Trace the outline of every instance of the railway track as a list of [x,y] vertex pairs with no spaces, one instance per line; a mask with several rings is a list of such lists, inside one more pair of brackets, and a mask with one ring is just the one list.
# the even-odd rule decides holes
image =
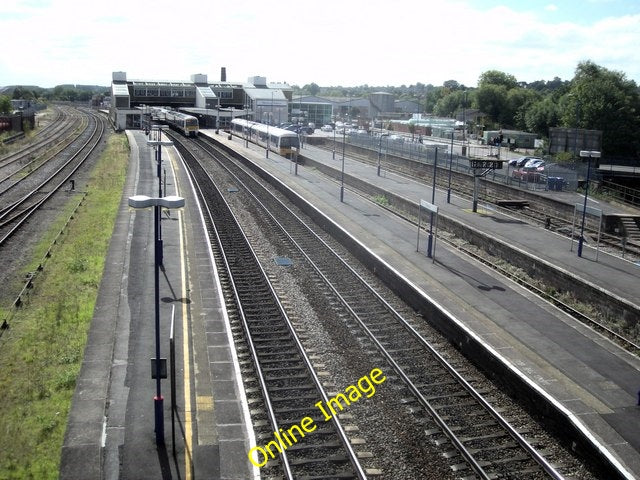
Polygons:
[[[461,475],[470,475],[482,478],[562,478],[553,466],[495,409],[419,331],[414,320],[409,320],[391,305],[336,252],[287,207],[258,182],[227,158],[223,162],[243,192],[251,192],[255,206],[273,231],[291,248],[296,250],[296,256],[305,262],[324,288],[324,295],[335,300],[339,314],[349,319],[366,338],[369,345],[374,344],[379,354],[411,393],[416,415],[429,417],[432,426],[425,432],[444,446],[451,468]],[[211,146],[199,140],[197,151],[211,151]]]
[[[517,274],[510,272],[491,259],[489,255],[483,254],[465,245],[462,245],[444,235],[439,238],[453,248],[488,266],[502,275],[510,279],[551,303],[582,323],[606,336],[623,348],[636,355],[640,353],[640,344],[625,332],[619,330],[619,326],[612,326],[606,318],[600,320],[584,313],[577,308],[562,300],[530,281]],[[542,225],[546,223],[547,218],[551,218],[554,230],[568,229],[571,223],[559,217],[551,216],[550,212],[533,208],[528,208],[516,211],[495,205],[496,210],[506,211],[515,217],[527,216],[531,222]],[[380,207],[417,226],[417,221],[409,216],[404,212],[382,205],[365,192],[359,191],[355,187],[351,187],[354,192],[374,202]],[[615,247],[620,247],[619,240],[611,240],[612,236],[603,236],[601,243]],[[632,253],[637,251],[640,256],[640,249],[634,249],[633,245],[628,244],[627,251]],[[589,233],[585,227],[586,237]],[[597,232],[591,228],[591,232]],[[407,172],[400,172],[401,175]]]
[[64,134],[76,126],[79,119],[75,116],[71,114],[71,110],[66,106],[64,110],[58,107],[54,107],[54,118],[48,125],[38,130],[33,136],[33,141],[18,150],[0,158],[0,185],[19,170],[28,168],[29,165],[36,161],[41,151],[46,150],[57,143]]
[[81,168],[85,161],[97,146],[102,138],[105,128],[104,119],[89,112],[88,117],[88,126],[59,156],[69,156],[52,170],[40,175],[40,179],[34,180],[29,190],[17,199],[10,199],[2,198],[2,208],[0,208],[0,247],[49,199],[63,187],[76,171]]
[[[324,422],[320,413],[313,405],[320,400],[327,402],[328,397],[285,311],[234,216],[211,178],[199,162],[185,149],[179,147],[191,175],[197,182],[200,200],[206,211],[205,218],[232,322],[240,323],[252,358],[255,371],[255,387],[248,387],[249,402],[253,404],[258,401],[263,404],[266,418],[254,418],[258,440],[262,446],[275,439],[275,433],[284,431],[308,417],[313,419],[316,428],[301,442],[270,457],[262,449],[254,452],[254,464],[263,467],[262,473],[268,477],[281,476],[288,479],[301,478],[342,478],[365,479],[366,474],[355,453],[339,420]],[[174,137],[177,146],[180,141]]]
[[[486,187],[480,192],[482,201],[491,204],[491,208],[503,212],[532,224],[546,227],[569,238],[571,234],[572,219],[551,209],[538,205],[533,208],[524,208],[515,210],[498,205],[499,200],[508,200],[508,198],[489,191]],[[629,242],[623,245],[621,238],[607,233],[601,233],[600,238],[601,245],[613,253],[620,254],[624,253],[634,255],[640,258],[640,245]],[[417,169],[405,168],[390,162],[381,161],[385,170],[414,179],[418,178],[430,181],[433,168],[423,169]],[[452,180],[451,186],[452,190],[470,199],[473,197],[472,178],[469,174],[469,182],[463,182]],[[595,244],[599,233],[597,226],[587,221],[585,225],[585,239]],[[358,160],[372,165],[376,163],[368,156],[350,152],[349,156]],[[436,179],[437,185],[442,189],[446,189],[449,185],[444,183],[444,175],[439,175]],[[318,147],[327,150],[332,150],[322,145]],[[574,232],[576,240],[579,232]],[[457,175],[463,175],[459,171]]]
[[[600,320],[584,313],[577,308],[562,300],[518,274],[510,272],[494,261],[490,259],[490,255],[483,254],[467,246],[458,243],[443,234],[440,239],[453,248],[488,266],[502,275],[510,279],[551,303],[582,323],[606,336],[623,348],[631,353],[638,355],[640,351],[640,344],[624,332],[619,331],[604,318]],[[366,192],[358,191],[356,187],[351,187],[354,192],[377,204],[378,208],[383,208],[391,213],[400,217],[404,220],[418,226],[417,221],[402,211],[380,204]],[[530,213],[530,217],[542,223],[547,216],[544,212],[540,212],[533,209],[527,209]],[[633,248],[626,247],[629,251],[634,252]],[[500,207],[496,207],[505,210],[512,210]],[[606,243],[606,239],[602,239],[602,243]]]

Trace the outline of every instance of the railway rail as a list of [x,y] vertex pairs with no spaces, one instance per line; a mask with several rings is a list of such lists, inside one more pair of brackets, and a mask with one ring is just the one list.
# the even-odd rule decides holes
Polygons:
[[285,312],[248,241],[214,182],[196,158],[180,145],[180,141],[174,135],[174,140],[182,154],[190,173],[197,183],[200,198],[206,211],[205,218],[225,292],[225,296],[235,321],[241,323],[252,358],[259,387],[249,390],[250,397],[260,396],[268,421],[254,421],[259,427],[257,437],[266,445],[281,428],[286,429],[306,417],[312,418],[317,428],[300,444],[283,451],[275,458],[255,454],[255,464],[260,465],[265,462],[263,473],[268,476],[280,475],[287,479],[302,478],[343,478],[366,479],[366,474],[339,420],[324,423],[318,410],[312,406],[320,399],[326,402],[328,397]]
[[92,113],[88,113],[89,123],[83,133],[69,145],[63,154],[70,156],[52,171],[46,174],[44,178],[40,179],[34,187],[18,199],[6,202],[0,210],[0,247],[49,199],[64,186],[72,176],[84,163],[89,156],[98,145],[104,133],[105,123],[103,119]]
[[[33,136],[33,141],[13,152],[8,154],[0,159],[0,171],[3,177],[8,176],[8,172],[12,172],[21,167],[24,167],[35,159],[40,151],[47,148],[56,143],[64,132],[72,128],[77,123],[78,117],[71,115],[71,111],[67,106],[63,109],[58,107],[54,107],[54,117],[48,125],[38,130]],[[14,167],[12,166],[20,163],[20,167]]]
[[[488,266],[502,275],[510,279],[544,299],[548,301],[582,323],[606,336],[623,348],[636,355],[640,354],[640,345],[638,341],[618,331],[604,319],[600,320],[584,313],[577,308],[551,294],[519,275],[511,272],[501,266],[496,262],[490,259],[490,255],[483,255],[472,249],[458,243],[444,235],[439,237],[444,242],[461,252]],[[374,202],[379,206],[413,224],[417,226],[417,220],[400,210]],[[540,223],[548,216],[543,212],[539,212],[535,209],[525,209],[530,212],[530,217],[538,219]],[[368,193],[361,191],[352,186],[352,190],[363,197],[375,201]],[[513,211],[507,208],[497,207],[503,210]]]
[[0,180],[0,197],[4,197],[3,202],[12,203],[5,198],[19,198],[28,187],[24,186],[33,183],[30,178],[45,177],[49,175],[48,169],[56,162],[59,157],[78,137],[87,127],[88,121],[87,116],[80,118],[75,118],[52,133],[52,137],[49,141],[35,149],[28,148],[21,152],[21,156],[17,157],[0,170],[3,176]]
[[[634,354],[640,354],[640,345],[637,340],[619,331],[605,319],[600,320],[581,311],[577,308],[551,294],[519,275],[511,272],[501,266],[488,255],[484,255],[443,235],[438,237],[450,246],[484,264],[551,303],[582,323],[606,336],[623,348]],[[546,218],[552,218],[552,222],[560,231],[559,225],[564,225],[564,229],[568,228],[565,220],[559,217],[550,217],[550,213],[533,208],[519,209],[515,212],[509,208],[496,206],[496,210],[506,211],[512,215],[518,216],[522,211],[537,223],[541,224],[546,223]],[[417,226],[417,221],[406,213],[388,206],[381,205],[376,201],[377,205]],[[369,200],[374,201],[368,193],[359,190],[355,186],[350,187],[354,192]],[[615,247],[619,247],[619,241],[608,240]],[[627,245],[627,250],[633,252],[633,246]],[[398,171],[402,175],[406,175],[406,171]],[[606,244],[608,239],[604,238],[602,242]],[[368,159],[364,158],[365,164]]]
[[[501,201],[508,200],[508,197],[491,192],[486,187],[482,193],[482,200],[498,210],[536,225],[547,227],[552,230],[569,237],[571,236],[572,219],[551,209],[537,205],[533,208],[523,208],[515,210],[507,207],[503,207],[497,204]],[[612,252],[630,254],[640,257],[640,245],[629,242],[623,245],[622,238],[602,232],[600,238],[601,244]],[[396,164],[381,160],[385,170],[412,178],[431,179],[432,169],[419,169],[405,168]],[[461,182],[453,179],[451,185],[452,190],[469,198],[473,197],[472,177],[469,175],[469,182]],[[585,238],[590,238],[594,244],[599,234],[597,227],[585,222]],[[351,151],[348,155],[364,163],[376,164],[371,158]],[[447,188],[449,183],[445,184],[444,175],[440,175],[435,179],[440,188]],[[325,146],[318,146],[327,150],[331,149]]]
[[[287,207],[276,199],[269,191],[227,158],[223,162],[244,192],[252,192],[253,201],[273,228],[284,241],[295,248],[328,290],[326,295],[336,299],[346,316],[353,319],[412,393],[414,401],[422,413],[427,412],[433,421],[433,428],[427,434],[439,437],[447,446],[452,469],[462,474],[472,474],[484,478],[534,478],[562,478],[554,467],[495,409],[418,331],[414,325],[395,309],[361,276]],[[206,142],[198,141],[198,151],[212,151]]]

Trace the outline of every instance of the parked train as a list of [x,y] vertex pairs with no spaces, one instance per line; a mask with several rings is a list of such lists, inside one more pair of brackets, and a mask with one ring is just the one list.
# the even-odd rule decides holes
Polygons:
[[165,120],[172,128],[181,132],[186,136],[191,137],[195,137],[198,135],[199,127],[198,119],[196,117],[175,111],[166,111]]
[[299,149],[299,137],[295,132],[255,122],[242,119],[234,119],[231,123],[231,129],[233,134],[243,138],[248,138],[252,142],[266,147],[282,156],[291,157],[294,151]]
[[151,111],[152,113],[152,117],[157,120],[168,124],[174,129],[179,131],[185,135],[185,136],[194,137],[198,135],[199,127],[199,123],[196,117],[173,110],[157,107],[153,107]]

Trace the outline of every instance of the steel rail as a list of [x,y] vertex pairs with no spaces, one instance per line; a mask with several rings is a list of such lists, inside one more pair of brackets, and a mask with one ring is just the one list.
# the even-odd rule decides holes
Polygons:
[[[301,219],[268,190],[263,188],[265,194],[270,196],[269,200],[275,202],[318,242],[341,264],[343,268],[351,273],[387,310],[429,353],[485,410],[516,442],[525,451],[534,459],[547,474],[556,479],[563,478],[544,457],[521,436],[512,425],[489,404],[430,343],[426,340],[357,272]],[[430,414],[472,468],[481,478],[488,479],[493,478],[493,473],[485,470],[450,428],[444,420],[411,380],[401,367],[387,351],[375,335],[330,280],[316,263],[306,252],[304,247],[300,245],[264,203],[254,195],[251,187],[247,185],[236,175],[232,173],[238,183],[253,197],[255,202],[266,212],[289,240],[299,251],[334,294],[341,302],[391,364],[417,399]],[[225,169],[229,170],[228,166],[222,165]]]
[[[276,418],[276,414],[270,399],[266,378],[260,366],[260,355],[258,354],[252,339],[251,328],[242,307],[243,303],[234,279],[233,269],[230,265],[225,252],[225,248],[212,214],[201,189],[197,178],[188,162],[184,162],[197,187],[199,194],[205,205],[211,226],[222,254],[226,271],[229,272],[229,281],[232,287],[235,299],[239,307],[239,313],[246,336],[245,337],[254,360],[254,364],[259,380],[263,397],[267,406],[268,417],[276,433],[280,427]],[[197,162],[208,180],[218,193],[220,199],[224,204],[238,231],[250,252],[259,271],[269,289],[282,318],[283,318],[308,371],[312,378],[314,383],[324,402],[328,402],[329,398],[322,384],[313,367],[312,363],[305,350],[286,312],[264,270],[255,252],[230,207],[219,191],[213,179],[196,158],[192,156],[193,160]],[[349,440],[338,418],[334,416],[332,419],[337,433],[348,455],[349,460],[355,471],[357,478],[365,480],[367,477]],[[281,454],[287,478],[294,480],[294,476],[285,449]],[[181,145],[180,153],[188,153],[188,148],[177,135],[171,135],[175,143]]]
[[[60,142],[50,147],[57,150],[50,152],[48,158],[40,159],[41,160],[35,159],[25,164],[20,168],[9,174],[0,180],[0,185],[1,185],[10,181],[12,177],[18,177],[21,173],[29,168],[35,163],[40,161],[40,164],[7,186],[0,189],[0,195],[4,194],[14,187],[18,185],[27,178],[38,173],[40,169],[46,166],[47,162],[54,158],[72,144],[82,133],[78,134],[73,139],[76,129],[76,123],[69,125],[67,129],[60,135],[60,137],[69,131],[74,130],[68,137],[60,138]],[[52,140],[48,143],[54,143]]]
[[[90,137],[66,163],[62,166],[48,179],[21,199],[3,210],[0,216],[0,228],[4,227],[16,221],[16,224],[4,236],[0,238],[0,246],[11,237],[34,212],[60,189],[67,181],[84,163],[91,153],[95,150],[101,139],[105,128],[104,121],[100,118],[91,114],[96,120],[93,132],[91,132]],[[38,200],[32,205],[8,219],[9,214],[11,213],[38,193],[41,188],[53,181],[54,177],[60,173],[65,168],[75,159],[82,154],[84,150],[92,141],[96,141],[85,154],[74,168],[59,182],[42,198]]]

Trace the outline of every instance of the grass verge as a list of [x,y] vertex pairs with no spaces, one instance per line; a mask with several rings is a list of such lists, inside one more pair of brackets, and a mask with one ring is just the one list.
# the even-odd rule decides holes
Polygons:
[[[43,272],[39,275],[29,300],[13,317],[10,329],[0,338],[0,479],[54,479],[58,477],[60,453],[77,376],[80,370],[87,333],[92,317],[105,259],[123,189],[128,159],[128,143],[125,135],[111,135],[106,149],[93,170],[86,199],[56,247]],[[61,227],[54,224],[35,253],[33,261],[36,265]]]

